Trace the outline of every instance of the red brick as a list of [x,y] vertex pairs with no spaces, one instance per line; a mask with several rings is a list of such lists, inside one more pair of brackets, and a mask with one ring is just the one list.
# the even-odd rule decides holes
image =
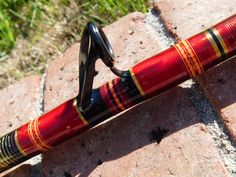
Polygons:
[[19,167],[21,168],[16,168],[15,170],[10,172],[3,176],[4,177],[30,177],[31,175],[31,165],[27,164],[24,164]]
[[[222,164],[214,147],[212,139],[201,122],[187,95],[182,88],[177,87],[166,93],[145,102],[121,114],[111,121],[105,124],[99,126],[57,147],[44,155],[42,162],[42,173],[46,176],[63,176],[67,173],[73,176],[115,176],[156,176],[212,176],[216,177],[225,176],[230,176]],[[159,144],[154,140],[150,138],[150,132],[158,130],[158,127],[168,131]]]
[[[195,34],[236,13],[236,0],[224,0],[226,1],[216,0],[213,2],[209,0],[192,1],[187,1],[183,0],[175,1],[166,0],[164,1],[160,0],[156,0],[154,5],[156,9],[159,9],[168,29],[177,34],[178,38],[187,38]],[[212,101],[220,115],[222,115],[222,118],[226,126],[235,142],[236,142],[236,128],[235,107],[236,107],[234,103],[236,98],[234,92],[234,88],[236,87],[235,80],[235,72],[236,64],[234,60],[232,60],[215,67],[214,69],[200,77],[198,81],[205,91],[209,98]],[[222,83],[219,81],[222,80]],[[177,28],[175,31],[175,27]]]
[[161,16],[165,23],[168,29],[170,30],[180,38],[185,39],[199,32],[208,28],[222,20],[236,13],[236,0],[213,0],[215,1],[209,0],[204,0],[192,1],[180,0],[176,1],[170,0],[154,0],[154,8],[161,12]]
[[[19,127],[38,115],[37,111],[39,106],[39,98],[40,76],[32,76],[24,79],[11,86],[8,87],[0,91],[0,103],[1,105],[0,110],[1,114],[0,121],[1,136]],[[25,176],[29,176],[30,172],[30,162],[26,161],[23,165],[19,165],[1,174],[0,175],[1,176],[5,175],[10,177],[13,176],[18,176],[22,177]]]
[[0,101],[1,105],[0,109],[1,115],[0,119],[1,123],[0,125],[1,133],[0,137],[1,136],[13,130],[22,125],[30,120],[30,118],[33,118],[37,116],[37,114],[36,110],[38,109],[39,101],[39,95],[40,77],[38,76],[32,76],[24,79],[20,81],[14,85],[8,87],[0,91]]
[[63,55],[49,63],[49,67],[46,74],[45,87],[44,98],[45,108],[45,112],[47,112],[54,108],[65,101],[76,96],[78,92],[79,86],[78,74],[79,72],[78,67],[79,63],[78,60],[80,44],[74,44],[73,46],[66,51]]
[[236,59],[235,57],[230,60],[222,64],[217,67],[213,68],[201,77],[200,76],[199,82],[209,98],[213,103],[217,110],[222,116],[222,118],[231,136],[236,143],[236,96],[235,92],[236,88],[236,75],[235,77],[236,69]]
[[[107,36],[113,47],[116,56],[116,60],[115,65],[119,68],[124,70],[128,69],[136,63],[149,57],[157,53],[162,49],[158,43],[155,39],[156,38],[155,34],[147,30],[144,23],[145,15],[141,13],[133,13],[120,19],[116,22],[108,26],[104,29]],[[78,64],[79,48],[79,44],[76,44],[66,51],[64,55],[57,59],[51,62],[47,71],[46,81],[45,100],[45,111],[49,111],[61,103],[77,95],[79,87],[78,74]],[[100,61],[98,61],[96,67],[99,73],[95,78],[94,87],[98,87],[110,79],[115,77],[109,69]]]

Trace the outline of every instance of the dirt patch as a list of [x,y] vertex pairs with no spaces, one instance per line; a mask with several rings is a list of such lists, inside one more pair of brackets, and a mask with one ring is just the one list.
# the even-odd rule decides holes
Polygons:
[[108,24],[129,13],[135,11],[139,11],[145,13],[149,4],[148,1],[136,0],[120,1],[122,2],[101,0],[95,1],[59,0],[50,0],[51,6],[45,7],[45,17],[43,21],[36,25],[37,27],[30,30],[26,26],[21,26],[22,33],[16,40],[13,50],[9,56],[0,59],[0,89],[14,83],[15,81],[32,74],[44,74],[48,62],[64,52],[69,47],[75,42],[79,42],[82,31],[87,22],[91,20],[104,25]]

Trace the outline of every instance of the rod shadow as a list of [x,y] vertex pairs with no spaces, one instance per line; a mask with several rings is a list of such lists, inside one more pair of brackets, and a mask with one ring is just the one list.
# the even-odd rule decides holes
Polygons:
[[83,134],[57,147],[50,152],[44,154],[42,162],[42,176],[60,176],[67,177],[74,176],[87,177],[102,163],[118,159],[131,153],[149,144],[155,143],[157,145],[161,142],[162,138],[169,136],[185,128],[200,122],[200,119],[183,89],[179,87],[176,87],[165,93],[146,101],[119,115],[113,120],[94,128]]
[[[157,148],[161,144],[163,139],[173,135],[182,130],[191,126],[202,122],[200,117],[193,106],[188,94],[187,95],[188,89],[177,86],[172,89],[142,103],[114,117],[112,120],[98,126],[56,147],[43,155],[42,164],[42,176],[60,177],[69,177],[73,176],[86,177],[90,175],[95,169],[104,163],[119,159],[144,147],[151,144],[156,144]],[[236,102],[236,96],[235,99],[223,105],[232,104],[232,102]]]

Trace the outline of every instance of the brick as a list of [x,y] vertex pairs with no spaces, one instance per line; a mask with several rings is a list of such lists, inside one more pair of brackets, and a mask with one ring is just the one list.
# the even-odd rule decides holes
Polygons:
[[171,0],[154,0],[154,8],[161,13],[161,16],[165,23],[167,28],[173,33],[177,35],[178,38],[185,39],[195,34],[199,33],[199,32],[208,28],[222,20],[236,13],[236,0],[213,0],[215,1],[209,0],[188,1],[184,0],[173,1]]
[[4,177],[17,177],[15,176],[20,177],[30,177],[31,175],[31,165],[27,164],[24,164],[19,167],[21,168],[16,168],[15,170],[10,172],[3,176]]
[[[160,0],[156,0],[154,4],[154,8],[159,10],[164,21],[165,21],[167,28],[177,35],[177,37],[184,39],[189,37],[207,28],[236,13],[236,1],[232,0],[224,0],[226,1],[215,0],[214,2],[206,0],[194,1],[187,1],[183,0],[177,1],[169,1],[171,0],[164,1]],[[208,72],[198,79],[198,83],[201,85],[211,101],[212,101],[216,109],[221,116],[224,123],[230,134],[236,143],[236,132],[235,105],[234,103],[235,99],[234,88],[236,87],[235,80],[235,72],[236,64],[233,59],[216,67],[209,72]]]
[[[159,52],[163,49],[159,44],[154,33],[155,32],[148,31],[145,26],[145,15],[137,12],[138,13],[132,13],[120,19],[116,22],[104,28],[104,30],[112,46],[115,53],[116,57],[115,65],[119,68],[124,70],[128,69],[132,66],[138,62],[147,58]],[[48,68],[46,77],[45,98],[45,111],[49,111],[61,103],[77,95],[79,87],[78,74],[78,64],[79,48],[79,44],[76,44],[66,51],[64,55],[56,59],[50,63]],[[116,76],[99,60],[96,65],[96,67],[99,73],[95,78],[94,87],[98,87]]]
[[236,88],[236,75],[235,77],[236,69],[236,57],[235,57],[218,66],[213,68],[205,74],[200,77],[199,82],[210,100],[211,100],[214,105],[216,109],[222,116],[223,121],[231,136],[235,143],[236,141],[236,96],[235,92]]
[[0,101],[1,105],[0,109],[1,115],[0,119],[1,123],[0,125],[1,133],[0,137],[1,136],[15,129],[30,120],[30,118],[33,118],[37,116],[37,112],[36,112],[38,104],[39,104],[39,95],[40,77],[38,76],[32,76],[24,79],[20,81],[14,85],[8,87],[0,91]]
[[[1,136],[17,128],[26,123],[30,120],[38,116],[37,112],[39,103],[39,91],[41,76],[31,76],[26,78],[25,78],[15,84],[4,89],[0,91],[0,103],[1,105],[0,110],[1,114],[0,121]],[[22,177],[25,176],[29,176],[30,170],[30,164],[29,166],[30,161],[26,161],[24,164],[19,165],[7,171],[0,174],[0,176],[6,175],[10,177],[13,176],[18,176]]]
[[65,101],[76,96],[78,92],[79,85],[78,74],[79,72],[78,67],[79,63],[78,60],[80,45],[78,44],[74,44],[73,46],[66,51],[63,55],[56,59],[50,62],[47,70],[45,82],[44,102],[44,106],[45,112],[47,112],[54,108]]
[[[118,176],[183,176],[187,177],[194,176],[230,176],[220,161],[212,140],[204,125],[201,121],[183,88],[177,87],[161,95],[145,102],[119,115],[114,119],[91,130],[60,145],[43,156],[42,165],[42,174],[45,176],[56,176],[58,177],[67,175],[76,176]],[[154,130],[156,136],[150,136]]]

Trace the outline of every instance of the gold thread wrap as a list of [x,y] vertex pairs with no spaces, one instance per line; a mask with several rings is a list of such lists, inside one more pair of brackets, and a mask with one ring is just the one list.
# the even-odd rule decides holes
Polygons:
[[134,81],[135,84],[142,96],[145,96],[145,94],[138,81],[132,69],[132,68],[129,70],[133,81]]

